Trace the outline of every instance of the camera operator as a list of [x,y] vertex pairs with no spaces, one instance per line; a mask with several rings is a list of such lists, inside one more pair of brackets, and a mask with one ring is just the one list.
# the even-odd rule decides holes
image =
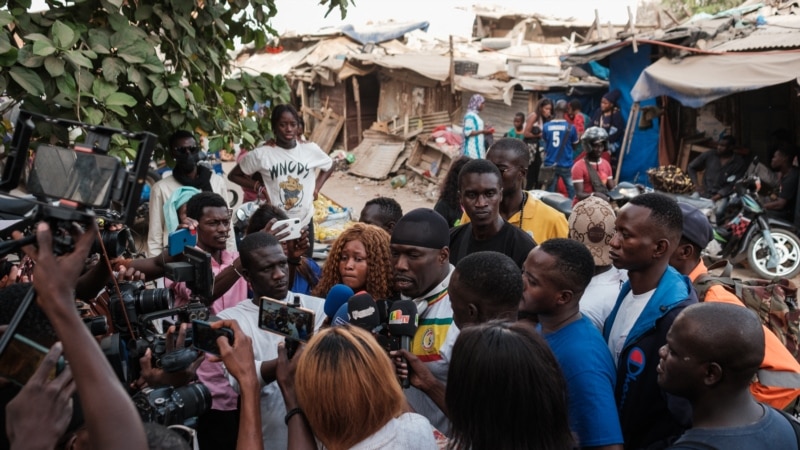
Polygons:
[[253,350],[252,341],[241,329],[236,320],[222,320],[212,324],[212,328],[218,329],[222,327],[226,327],[234,331],[234,342],[231,347],[227,339],[221,337],[217,339],[221,354],[221,360],[225,365],[226,371],[237,380],[240,390],[240,402],[241,414],[238,431],[237,450],[258,449],[263,445],[262,440],[260,401],[260,384],[253,363],[255,359]]
[[[236,304],[247,297],[247,283],[240,277],[241,267],[237,253],[226,250],[227,237],[230,232],[230,213],[223,198],[217,194],[209,192],[201,192],[192,197],[187,203],[187,217],[178,227],[197,231],[197,247],[212,255],[212,271],[215,275],[214,290],[211,299],[200,299],[215,313]],[[181,259],[181,255],[170,257],[166,250],[157,256],[141,259],[115,261],[118,270],[130,274],[141,273],[147,281],[164,277],[166,264]],[[188,304],[191,292],[184,283],[177,283],[170,286],[175,295],[174,308]],[[109,273],[107,265],[102,263],[97,265],[91,276],[93,287],[98,290],[108,282]]]
[[[124,390],[95,340],[83,323],[75,307],[74,291],[78,277],[84,266],[83,262],[94,240],[97,228],[93,222],[84,233],[74,227],[70,232],[75,240],[74,252],[57,257],[53,253],[53,238],[49,225],[40,222],[37,227],[37,237],[38,249],[31,244],[22,249],[36,263],[33,274],[34,284],[37,294],[37,302],[50,320],[63,345],[64,353],[69,362],[76,387],[81,399],[81,404],[93,448],[117,448],[122,441],[127,449],[146,449],[147,445],[144,429],[139,416],[132,402]],[[23,237],[21,233],[15,231],[14,236],[18,240]]]
[[[243,332],[252,339],[256,364],[262,385],[261,396],[262,428],[265,448],[287,448],[287,429],[284,419],[286,409],[275,379],[277,364],[277,345],[285,339],[277,334],[265,332],[259,328],[259,298],[264,296],[283,301],[300,298],[300,306],[315,311],[314,330],[318,329],[324,319],[323,299],[290,292],[288,288],[288,261],[278,240],[269,233],[257,232],[247,235],[240,244],[241,258],[243,268],[242,275],[250,284],[254,294],[252,299],[220,312],[218,316],[223,319],[236,320]],[[226,429],[235,424],[234,418],[237,414],[237,395],[220,365],[205,361],[198,370],[198,375],[211,392],[213,399],[212,410],[199,418],[199,425],[201,449],[234,448],[230,442],[211,443],[206,439],[224,439],[224,433],[232,433]]]

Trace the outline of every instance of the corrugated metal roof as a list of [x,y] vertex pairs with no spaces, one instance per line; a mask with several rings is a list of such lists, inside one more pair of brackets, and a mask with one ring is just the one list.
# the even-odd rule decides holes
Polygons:
[[731,51],[729,52],[760,50],[794,48],[800,48],[800,17],[792,15],[784,16],[771,16],[766,18],[766,25],[760,26],[747,36],[727,41],[712,47],[710,49],[716,51]]

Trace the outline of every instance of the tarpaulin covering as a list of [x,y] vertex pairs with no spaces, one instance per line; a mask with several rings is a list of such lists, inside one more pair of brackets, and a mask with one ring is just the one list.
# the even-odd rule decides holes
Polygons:
[[345,25],[340,28],[341,32],[355,41],[364,44],[377,44],[395,39],[402,38],[405,34],[418,29],[425,31],[429,28],[429,22],[425,21],[420,22],[359,27],[357,30],[353,25]]
[[666,95],[675,99],[685,106],[698,108],[712,101],[731,94],[754,90],[796,80],[800,71],[800,52],[749,53],[744,52],[719,55],[701,55],[688,57],[676,62],[665,57],[645,69],[630,93],[634,101],[640,101]]
[[[630,95],[631,88],[637,81],[641,72],[650,64],[652,46],[648,45],[640,45],[636,54],[630,46],[617,52],[610,57],[610,90],[619,89],[622,93],[618,105],[627,121],[639,119],[630,115],[633,102]],[[658,166],[658,145],[660,124],[660,120],[653,120],[653,128],[642,130],[634,125],[631,144],[628,151],[624,156],[619,180],[639,183],[650,184],[646,173],[647,169]],[[656,100],[652,99],[648,101],[640,101],[640,106],[654,105]]]

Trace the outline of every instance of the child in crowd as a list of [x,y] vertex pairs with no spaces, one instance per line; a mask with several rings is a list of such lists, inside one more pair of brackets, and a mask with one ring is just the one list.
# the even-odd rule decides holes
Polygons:
[[505,137],[519,139],[521,140],[524,139],[524,126],[526,117],[524,113],[519,112],[515,114],[513,122],[513,127],[503,136]]

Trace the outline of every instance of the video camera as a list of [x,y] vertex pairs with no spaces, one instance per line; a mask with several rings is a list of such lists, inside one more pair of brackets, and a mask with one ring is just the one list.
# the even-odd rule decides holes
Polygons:
[[190,329],[188,329],[184,348],[167,353],[166,336],[156,329],[154,321],[174,316],[176,326],[196,320],[208,320],[211,311],[200,300],[210,300],[213,294],[213,274],[211,266],[211,255],[195,247],[185,247],[180,249],[185,261],[165,264],[165,276],[175,282],[184,282],[193,294],[189,303],[177,308],[173,307],[173,295],[169,289],[145,289],[144,284],[140,282],[130,282],[118,283],[119,291],[113,286],[108,286],[109,298],[109,308],[116,334],[103,339],[108,341],[103,346],[107,358],[122,381],[128,383],[138,379],[140,372],[139,360],[150,348],[152,355],[152,366],[168,372],[175,372],[185,369],[199,356],[198,351],[191,347],[193,342]]
[[[12,230],[29,231],[32,225],[39,221],[48,221],[54,230],[54,250],[58,253],[69,253],[72,249],[71,239],[66,234],[58,235],[55,231],[60,228],[69,229],[69,222],[87,223],[95,219],[97,211],[104,210],[108,220],[132,225],[141,192],[145,182],[149,162],[157,141],[156,136],[148,132],[132,132],[46,116],[20,110],[0,181],[0,194],[30,203],[31,209],[21,217],[20,222],[0,231],[0,238],[6,239]],[[119,158],[108,154],[113,140],[127,140],[131,146],[136,146],[136,154],[131,170],[126,169]],[[37,129],[47,129],[60,141],[55,144],[38,141],[32,138]],[[36,240],[30,234],[23,242],[0,250],[2,255]]]

